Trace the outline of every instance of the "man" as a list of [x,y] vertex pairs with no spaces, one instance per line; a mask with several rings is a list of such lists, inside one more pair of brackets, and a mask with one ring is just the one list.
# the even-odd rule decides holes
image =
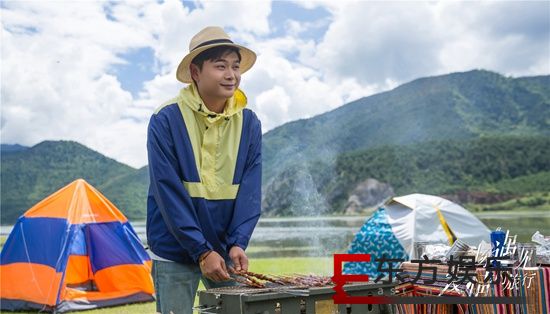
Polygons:
[[200,278],[207,288],[235,284],[230,279],[228,264],[232,263],[235,270],[248,270],[248,260],[245,250],[260,214],[261,192],[261,125],[255,114],[246,107],[247,99],[244,93],[238,89],[242,74],[251,68],[256,59],[255,53],[249,49],[234,43],[220,27],[207,27],[192,37],[188,53],[177,67],[177,79],[190,85],[181,89],[178,96],[162,105],[155,111],[149,122],[147,144],[149,164],[150,183],[147,206],[147,236],[153,262],[152,272],[157,298],[157,313],[191,313]]

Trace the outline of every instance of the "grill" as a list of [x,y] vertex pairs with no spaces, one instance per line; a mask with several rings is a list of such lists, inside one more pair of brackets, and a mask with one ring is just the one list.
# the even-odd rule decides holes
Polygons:
[[[234,286],[199,291],[199,306],[195,308],[200,314],[330,314],[355,314],[392,313],[391,309],[388,305],[346,304],[335,305],[332,298],[334,291],[331,286],[306,288],[298,287],[251,288],[240,286]],[[349,296],[362,296],[377,295],[381,292],[385,295],[390,295],[394,285],[388,284],[355,283],[343,286]]]

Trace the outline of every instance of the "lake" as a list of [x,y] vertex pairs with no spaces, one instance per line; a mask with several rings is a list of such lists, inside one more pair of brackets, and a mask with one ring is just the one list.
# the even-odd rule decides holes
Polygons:
[[[340,216],[338,217],[308,217],[286,218],[269,218],[261,219],[253,234],[247,253],[251,258],[266,257],[285,257],[330,256],[335,253],[341,253],[346,252],[349,244],[368,217],[348,216]],[[510,235],[518,235],[518,242],[529,242],[532,236],[537,230],[546,235],[550,235],[550,211],[543,212],[515,212],[481,213],[476,214],[491,230],[500,227],[504,230],[510,230]],[[137,221],[131,223],[142,240],[145,240],[145,222]],[[11,226],[1,226],[0,234],[7,235],[11,230]]]

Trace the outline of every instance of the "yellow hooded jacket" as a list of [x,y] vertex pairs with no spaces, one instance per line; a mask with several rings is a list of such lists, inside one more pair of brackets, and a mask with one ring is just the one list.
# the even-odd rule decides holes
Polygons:
[[171,260],[182,262],[196,262],[200,255],[210,249],[214,249],[224,256],[232,245],[237,245],[245,249],[260,214],[261,192],[261,123],[253,112],[246,108],[247,98],[240,89],[228,100],[222,113],[212,112],[204,105],[195,85],[191,84],[181,90],[178,96],[159,107],[151,117],[148,133],[148,148],[150,181],[147,228],[149,246],[156,255]]

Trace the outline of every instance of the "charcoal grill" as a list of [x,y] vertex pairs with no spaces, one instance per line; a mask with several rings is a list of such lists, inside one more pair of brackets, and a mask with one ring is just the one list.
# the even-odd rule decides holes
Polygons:
[[[332,286],[307,288],[299,287],[251,288],[240,286],[234,286],[199,291],[199,306],[195,308],[200,314],[360,314],[391,313],[391,307],[387,305],[347,304],[334,305],[332,298],[334,291]],[[395,285],[389,284],[356,283],[343,286],[349,296],[361,296],[378,295],[381,291],[385,295],[391,295],[391,290]]]

